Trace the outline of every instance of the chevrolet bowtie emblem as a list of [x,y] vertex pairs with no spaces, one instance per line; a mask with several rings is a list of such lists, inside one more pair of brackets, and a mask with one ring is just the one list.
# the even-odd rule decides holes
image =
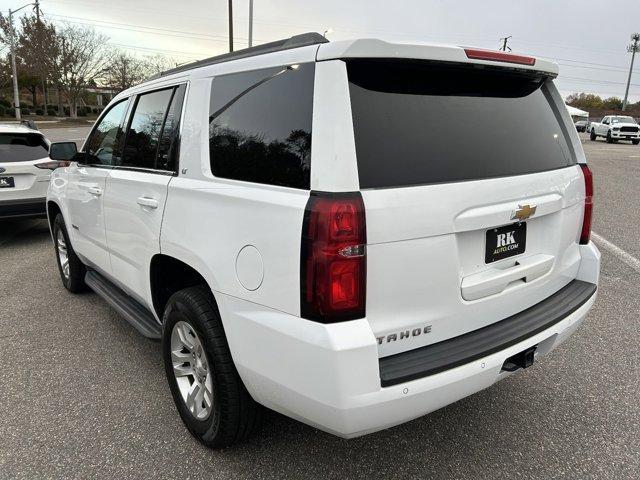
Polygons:
[[513,212],[511,218],[513,220],[517,220],[521,221],[526,219],[534,215],[537,209],[537,205],[530,205],[518,205],[518,209]]

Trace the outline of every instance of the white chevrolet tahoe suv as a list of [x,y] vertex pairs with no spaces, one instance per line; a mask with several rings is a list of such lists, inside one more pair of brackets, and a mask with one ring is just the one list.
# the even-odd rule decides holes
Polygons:
[[[55,170],[48,194],[48,214],[63,284],[73,293],[88,285],[146,337],[161,339],[168,384],[184,424],[205,444],[216,448],[239,441],[253,431],[262,405],[341,437],[358,436],[411,420],[487,387],[542,357],[564,341],[582,322],[595,301],[601,255],[590,240],[592,180],[577,133],[554,83],[557,65],[531,57],[456,47],[393,44],[368,39],[327,43],[319,34],[307,34],[177,68],[117,95],[105,111],[69,167]],[[72,145],[53,144],[51,157],[66,160],[58,150]]]
[[604,137],[608,143],[613,143],[622,140],[631,141],[634,146],[640,144],[640,126],[633,117],[627,116],[604,116],[600,123],[594,122],[589,125],[590,140],[594,141],[599,137]]

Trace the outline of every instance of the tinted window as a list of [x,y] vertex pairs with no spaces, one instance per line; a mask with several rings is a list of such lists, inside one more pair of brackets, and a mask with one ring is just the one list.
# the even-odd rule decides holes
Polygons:
[[123,100],[112,107],[104,116],[95,127],[87,143],[87,155],[86,164],[114,165],[119,161],[120,144],[123,134],[122,124],[128,102],[127,100]]
[[161,170],[176,171],[176,167],[179,143],[179,124],[186,87],[184,84],[176,88],[166,118],[162,131],[158,148],[158,156],[156,168]]
[[156,155],[158,148],[161,131],[167,109],[173,93],[173,89],[165,89],[138,96],[127,134],[121,162],[117,165],[152,169],[156,169]]
[[546,79],[538,74],[496,69],[402,61],[353,60],[347,61],[360,184],[361,188],[377,188],[460,181],[530,173],[566,167],[575,163],[567,143],[565,127],[560,123],[543,85]]
[[43,136],[35,133],[18,134],[0,133],[0,163],[31,161],[48,157],[48,147]]
[[222,76],[213,80],[210,107],[210,156],[212,173],[219,177],[305,189],[309,188],[314,70],[314,64],[304,64],[299,66],[275,68]]

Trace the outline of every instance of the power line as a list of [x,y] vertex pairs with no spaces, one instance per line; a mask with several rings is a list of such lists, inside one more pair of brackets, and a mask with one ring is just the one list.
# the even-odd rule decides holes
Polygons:
[[[226,43],[228,38],[226,35],[215,35],[162,28],[136,24],[118,22],[114,22],[82,17],[78,17],[48,13],[47,16],[52,17],[57,17],[61,19],[56,21],[67,21],[70,23],[74,23],[92,26],[107,26],[110,28],[162,35],[213,41],[221,41]],[[238,37],[244,40],[246,38]]]

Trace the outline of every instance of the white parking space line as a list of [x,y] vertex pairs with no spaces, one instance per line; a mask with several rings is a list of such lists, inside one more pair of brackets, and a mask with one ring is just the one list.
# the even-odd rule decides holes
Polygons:
[[616,256],[619,259],[639,273],[640,273],[640,260],[617,246],[596,233],[592,231],[592,237],[599,246]]

